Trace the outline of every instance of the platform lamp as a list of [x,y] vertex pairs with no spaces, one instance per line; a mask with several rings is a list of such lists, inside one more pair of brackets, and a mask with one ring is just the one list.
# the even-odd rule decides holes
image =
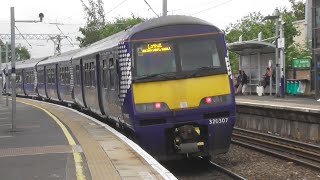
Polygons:
[[[279,59],[279,49],[278,45],[279,33],[279,27],[280,27],[279,23],[280,15],[281,15],[279,10],[280,9],[276,8],[272,15],[271,15],[264,17],[262,21],[269,20],[275,20],[275,25],[276,29],[275,34],[275,40],[276,44],[275,53],[276,73],[276,96],[278,95],[279,85],[279,64],[280,66]],[[272,84],[272,78],[270,75],[270,84]],[[272,86],[270,86],[270,93],[272,93]],[[284,87],[283,85],[280,87]]]
[[15,58],[15,23],[18,22],[29,23],[33,23],[42,22],[43,18],[44,18],[44,14],[42,13],[39,14],[39,19],[41,20],[15,20],[15,16],[14,7],[12,7],[10,8],[11,18],[11,57],[11,80],[12,87],[11,85],[12,93],[11,91],[12,101],[12,124],[12,130],[13,132],[16,131],[15,119],[16,117],[16,79]]

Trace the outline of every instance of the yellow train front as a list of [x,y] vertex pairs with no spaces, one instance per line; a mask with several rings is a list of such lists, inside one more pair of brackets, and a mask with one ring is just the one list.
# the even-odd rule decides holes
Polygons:
[[132,29],[128,38],[119,43],[120,68],[121,78],[120,88],[122,93],[120,97],[123,103],[124,120],[130,121],[140,145],[159,160],[175,159],[188,156],[199,156],[208,157],[227,152],[230,145],[232,131],[235,121],[235,103],[231,72],[223,33],[220,29],[205,21],[193,17],[181,16],[169,16],[148,21]]

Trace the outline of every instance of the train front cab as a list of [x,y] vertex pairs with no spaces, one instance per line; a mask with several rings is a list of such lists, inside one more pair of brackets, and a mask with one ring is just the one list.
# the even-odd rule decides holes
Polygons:
[[133,73],[132,96],[134,107],[134,121],[136,133],[141,145],[154,156],[161,160],[175,159],[187,156],[201,156],[208,157],[227,152],[230,145],[232,131],[235,121],[235,103],[232,82],[227,70],[225,43],[224,38],[224,34],[214,26],[200,25],[179,25],[165,26],[144,31],[136,34],[132,37],[133,47]]

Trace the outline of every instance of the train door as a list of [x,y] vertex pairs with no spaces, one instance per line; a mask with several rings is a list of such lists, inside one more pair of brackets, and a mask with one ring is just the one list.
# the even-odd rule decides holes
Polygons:
[[24,95],[28,95],[26,91],[26,84],[25,77],[28,72],[26,71],[24,70],[26,69],[22,69],[21,74],[21,78],[20,76],[22,83],[21,81],[22,85],[22,90],[24,94]]
[[80,73],[81,85],[82,97],[83,101],[83,105],[86,109],[87,107],[87,105],[85,99],[85,94],[84,85],[85,87],[84,78],[84,69],[83,64],[83,60],[81,57],[80,62]]
[[59,88],[60,79],[59,78],[60,74],[58,73],[60,73],[58,64],[55,64],[55,70],[56,68],[55,74],[56,82],[55,80],[56,84],[55,82],[56,87],[55,85],[58,100],[61,101],[61,98]]
[[97,54],[96,57],[96,87],[98,95],[99,106],[101,114],[104,115],[105,115],[104,109],[103,106],[103,102],[102,91],[101,74],[100,58],[100,54]]
[[47,84],[48,80],[47,78],[48,78],[47,70],[47,66],[44,66],[43,72],[44,76],[43,78],[44,82],[45,94],[47,98],[49,97],[47,91],[48,87],[47,89],[48,83]]

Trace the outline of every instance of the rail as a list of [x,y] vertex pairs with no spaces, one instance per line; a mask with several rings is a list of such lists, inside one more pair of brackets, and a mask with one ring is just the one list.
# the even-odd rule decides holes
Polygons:
[[316,169],[320,170],[320,146],[315,145],[301,142],[288,139],[271,135],[253,131],[238,128],[234,128],[232,139],[232,143],[251,148],[277,156],[283,158],[305,165]]

